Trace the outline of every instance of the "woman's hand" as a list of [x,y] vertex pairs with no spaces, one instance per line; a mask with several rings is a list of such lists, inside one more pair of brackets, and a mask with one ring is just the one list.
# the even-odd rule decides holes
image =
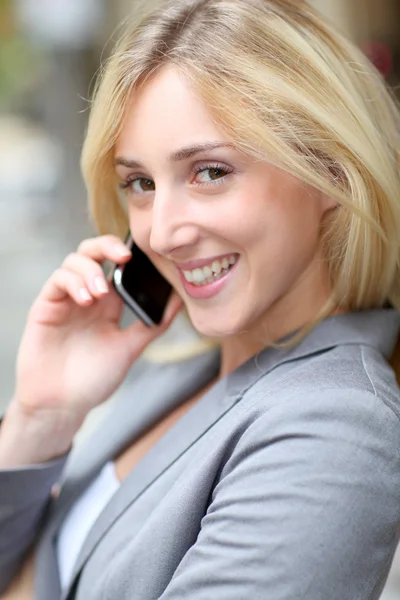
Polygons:
[[[123,304],[104,276],[100,263],[107,260],[123,264],[131,257],[129,249],[116,237],[110,235],[82,241],[77,252],[69,255],[60,268],[53,273],[31,308],[18,354],[16,393],[1,429],[0,444],[0,464],[4,462],[2,450],[6,444],[8,421],[19,426],[34,432],[35,444],[40,443],[37,437],[47,431],[59,439],[50,442],[50,452],[45,451],[47,460],[67,450],[87,413],[107,399],[120,385],[132,364],[148,344],[166,330],[181,307],[181,302],[177,294],[172,295],[161,326],[148,328],[139,320],[123,331],[119,325]],[[38,454],[32,447],[31,454]]]

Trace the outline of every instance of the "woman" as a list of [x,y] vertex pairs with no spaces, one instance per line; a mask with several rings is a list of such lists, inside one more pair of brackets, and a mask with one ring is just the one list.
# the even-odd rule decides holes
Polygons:
[[[398,274],[400,234],[399,116],[397,107],[379,76],[358,51],[300,0],[175,0],[143,17],[134,16],[104,71],[95,96],[83,156],[83,169],[100,237],[84,241],[48,280],[31,310],[19,352],[15,395],[3,421],[0,438],[0,589],[41,600],[259,599],[370,600],[380,597],[395,550],[400,519],[400,400],[395,376],[388,363],[399,332]],[[89,411],[107,399],[148,344],[166,330],[183,304],[196,331],[219,342],[220,351],[163,367],[146,366],[127,397],[64,469],[73,438]],[[119,328],[121,302],[104,277],[100,264],[105,260],[125,263],[130,253],[117,236],[125,234],[129,225],[133,238],[175,289],[161,327],[148,329],[139,322],[122,332]],[[62,478],[59,495],[53,486]],[[125,191],[120,203],[118,186]]]

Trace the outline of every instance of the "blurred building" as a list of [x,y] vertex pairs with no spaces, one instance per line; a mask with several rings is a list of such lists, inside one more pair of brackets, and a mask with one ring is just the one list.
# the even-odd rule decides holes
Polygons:
[[333,22],[362,48],[376,65],[388,78],[392,83],[397,83],[400,66],[399,62],[400,50],[400,2],[396,0],[311,0],[309,1]]

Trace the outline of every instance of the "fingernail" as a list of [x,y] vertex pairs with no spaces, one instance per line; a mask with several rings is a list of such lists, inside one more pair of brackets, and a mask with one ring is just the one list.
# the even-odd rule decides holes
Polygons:
[[126,247],[124,246],[116,245],[115,248],[117,253],[122,257],[126,257],[131,255],[131,254],[130,250]]
[[108,291],[108,286],[106,282],[103,277],[99,276],[97,276],[94,281],[95,286],[99,293],[106,294]]

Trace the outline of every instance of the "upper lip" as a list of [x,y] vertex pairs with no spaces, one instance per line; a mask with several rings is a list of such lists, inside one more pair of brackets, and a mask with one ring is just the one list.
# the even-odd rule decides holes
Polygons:
[[183,263],[179,263],[175,262],[176,267],[183,271],[189,271],[193,270],[197,268],[202,268],[207,265],[211,265],[215,260],[221,260],[224,258],[228,258],[233,255],[236,255],[236,253],[232,252],[216,256],[190,261]]

